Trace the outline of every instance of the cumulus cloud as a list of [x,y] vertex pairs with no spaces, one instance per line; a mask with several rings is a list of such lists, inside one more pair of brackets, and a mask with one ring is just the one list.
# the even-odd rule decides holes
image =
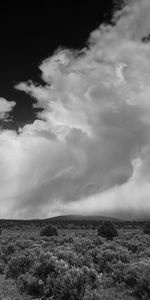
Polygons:
[[33,124],[24,126],[18,134],[9,130],[0,132],[0,160],[1,166],[0,175],[1,197],[0,201],[1,217],[44,217],[68,213],[94,213],[114,215],[124,217],[144,215],[150,212],[150,207],[148,199],[150,195],[149,181],[150,159],[150,102],[149,98],[150,92],[150,45],[147,38],[150,32],[150,23],[149,19],[150,5],[148,0],[133,0],[124,4],[123,8],[114,15],[112,25],[102,25],[90,35],[87,48],[80,51],[64,49],[58,49],[53,56],[43,61],[40,67],[43,85],[38,85],[31,81],[18,83],[15,88],[27,93],[36,100],[35,106],[41,108],[43,112],[37,113],[37,119]]
[[9,114],[12,110],[15,105],[15,102],[13,101],[8,101],[4,98],[1,97],[0,100],[0,117],[1,121],[3,119],[5,119],[6,122],[7,118],[8,120]]

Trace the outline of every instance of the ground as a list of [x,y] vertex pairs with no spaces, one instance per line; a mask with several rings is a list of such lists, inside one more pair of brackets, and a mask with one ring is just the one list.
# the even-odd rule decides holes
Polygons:
[[132,300],[137,299],[142,300],[146,300],[150,299],[150,288],[149,284],[150,278],[150,236],[143,233],[142,227],[117,227],[118,235],[111,240],[98,236],[98,231],[96,227],[83,225],[79,227],[69,224],[63,229],[57,223],[56,226],[59,235],[50,237],[40,236],[41,226],[30,225],[14,226],[7,228],[3,228],[0,237],[0,300],[22,300],[41,299],[44,295],[44,299],[63,300]]

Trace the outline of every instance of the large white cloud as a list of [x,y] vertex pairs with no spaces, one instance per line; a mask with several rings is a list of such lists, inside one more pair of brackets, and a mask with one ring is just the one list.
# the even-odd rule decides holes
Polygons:
[[150,50],[150,44],[142,41],[150,32],[149,14],[150,10],[150,1],[132,1],[114,16],[114,25],[101,26],[90,35],[88,47],[79,52],[66,49],[60,49],[51,57],[45,60],[39,67],[42,73],[43,86],[35,84],[31,81],[19,83],[16,88],[29,94],[37,100],[36,106],[42,108],[42,112],[37,115],[37,119],[33,124],[24,126],[17,135],[14,131],[1,131],[0,136],[0,185],[1,189],[0,204],[0,217],[45,217],[62,213],[90,213],[111,214],[119,216],[128,216],[145,215],[150,212],[149,198],[150,194],[149,182],[150,160]]

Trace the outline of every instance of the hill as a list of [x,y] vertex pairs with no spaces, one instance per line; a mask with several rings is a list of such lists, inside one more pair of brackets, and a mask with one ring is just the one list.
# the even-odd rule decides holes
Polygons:
[[72,227],[90,228],[92,226],[96,226],[96,227],[104,221],[108,220],[112,222],[119,227],[126,227],[133,226],[131,227],[143,226],[143,225],[148,219],[146,218],[130,220],[123,220],[111,217],[102,216],[98,215],[61,215],[59,216],[42,219],[30,219],[26,220],[14,219],[0,219],[0,226],[8,228],[6,227],[12,228],[15,226],[20,227],[28,225],[29,226],[33,226],[31,225],[38,226],[42,226],[42,227],[49,224],[53,224],[58,226],[58,228],[66,228],[69,226],[68,225]]
[[61,222],[62,221],[98,221],[96,222],[108,220],[113,222],[118,221],[122,221],[122,220],[115,218],[103,216],[95,215],[60,215],[62,216],[58,216],[50,218],[48,220]]

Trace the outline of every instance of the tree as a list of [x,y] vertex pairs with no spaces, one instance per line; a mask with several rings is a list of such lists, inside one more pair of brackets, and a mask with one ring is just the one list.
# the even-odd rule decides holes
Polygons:
[[143,229],[143,233],[146,234],[150,234],[150,221],[148,221],[144,224]]
[[40,235],[43,236],[55,236],[53,235],[57,236],[58,234],[57,230],[54,226],[50,225],[49,225],[45,227],[41,230]]
[[98,235],[99,235],[106,238],[112,240],[110,239],[114,239],[112,238],[119,235],[118,234],[117,230],[112,222],[108,221],[104,221],[100,227],[98,229]]

